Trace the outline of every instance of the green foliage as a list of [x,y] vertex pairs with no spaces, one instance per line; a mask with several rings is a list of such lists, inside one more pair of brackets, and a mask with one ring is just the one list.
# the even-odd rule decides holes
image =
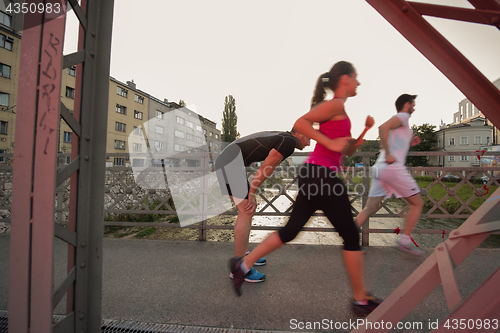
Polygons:
[[236,111],[235,100],[232,95],[230,95],[225,97],[225,102],[222,121],[222,141],[229,143],[237,139],[240,135],[237,130],[237,118]]
[[154,227],[150,227],[141,231],[134,236],[137,238],[144,237],[149,235],[155,232],[156,230],[156,228]]
[[[421,143],[415,146],[410,147],[410,151],[431,151],[436,149],[437,143],[437,138],[435,134],[435,128],[437,127],[428,123],[425,123],[419,126],[413,124],[412,129],[414,134],[420,137]],[[427,156],[408,156],[406,161],[406,165],[410,167],[414,167],[421,166],[425,167],[428,166],[429,160]]]
[[[380,145],[378,140],[365,140],[362,145],[361,145],[357,151],[364,152],[379,152],[380,148]],[[355,156],[347,157],[349,156],[344,156],[343,165],[346,166],[355,166],[356,163],[362,163],[362,156]],[[370,166],[374,165],[377,158],[377,156],[371,156],[370,159]]]
[[[431,188],[427,190],[427,196],[429,196],[437,202],[443,198],[447,194],[447,190],[438,183]],[[474,190],[468,185],[464,184],[455,190],[457,195],[463,203],[465,202],[474,195]],[[455,213],[462,205],[458,200],[453,197],[450,197],[440,205],[450,213]],[[478,209],[481,204],[485,201],[482,197],[476,197],[468,206],[474,211]],[[420,188],[425,189],[433,180],[423,180],[415,179]],[[455,188],[458,184],[453,181],[442,181],[449,188]],[[496,191],[497,186],[493,185],[489,186],[489,191],[485,198],[489,198],[492,193]],[[424,197],[425,207],[428,211],[434,204],[425,197]],[[475,188],[478,189],[482,188],[483,184],[474,184]],[[442,211],[438,209],[434,213],[438,214]],[[468,209],[464,209],[464,213],[469,213]]]
[[179,106],[183,107],[187,105],[186,104],[184,100],[180,99],[178,103],[179,105]]

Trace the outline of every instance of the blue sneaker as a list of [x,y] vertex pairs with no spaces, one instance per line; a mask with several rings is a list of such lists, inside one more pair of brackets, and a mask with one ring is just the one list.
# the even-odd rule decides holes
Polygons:
[[[268,261],[264,258],[260,258],[254,265],[255,266],[262,266],[266,264],[267,262]],[[251,251],[249,251],[244,255],[248,255]]]
[[[247,282],[254,283],[262,282],[266,279],[265,275],[259,272],[253,268],[251,268],[249,272],[244,276],[244,280]],[[233,274],[232,271],[230,274],[230,278],[233,279]]]

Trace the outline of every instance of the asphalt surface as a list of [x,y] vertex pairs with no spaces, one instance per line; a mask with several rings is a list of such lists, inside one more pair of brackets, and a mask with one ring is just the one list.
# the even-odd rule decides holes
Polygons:
[[[322,328],[308,330],[307,324],[316,322],[341,323],[357,320],[350,310],[352,291],[343,261],[342,247],[333,245],[286,245],[267,256],[268,264],[257,269],[268,276],[264,283],[244,283],[242,297],[236,296],[229,278],[228,261],[233,252],[233,243],[182,241],[104,239],[102,318],[106,319],[230,329],[294,331],[322,331]],[[382,299],[386,297],[397,287],[432,253],[433,249],[427,249],[425,257],[413,257],[398,251],[391,247],[368,247],[365,254],[365,278],[367,287],[372,294]],[[454,271],[463,300],[494,271],[500,266],[500,249],[477,249]],[[403,320],[408,323],[422,322],[424,329],[406,329],[399,332],[426,332],[427,323],[445,318],[449,314],[443,292],[440,285]],[[8,310],[8,279],[9,235],[0,235],[0,310]],[[55,245],[54,280],[56,285],[62,280],[66,269],[66,245],[57,239]],[[56,308],[55,314],[64,312],[64,303]]]

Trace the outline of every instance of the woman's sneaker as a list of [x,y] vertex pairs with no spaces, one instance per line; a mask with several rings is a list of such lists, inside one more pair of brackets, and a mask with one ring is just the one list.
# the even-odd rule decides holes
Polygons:
[[369,294],[367,301],[367,305],[357,304],[354,300],[352,304],[352,309],[353,311],[357,316],[364,317],[368,316],[376,307],[382,303],[382,301],[378,300],[372,296],[370,295]]
[[397,243],[396,248],[400,251],[416,256],[421,256],[425,254],[425,251],[422,250],[414,245],[413,242],[409,243],[410,244],[405,244],[399,239]]
[[[265,281],[266,278],[265,275],[259,272],[253,268],[251,268],[249,272],[244,276],[244,280],[247,282],[256,283]],[[230,278],[233,279],[233,274],[232,271],[230,274]]]
[[229,263],[231,274],[231,278],[233,278],[233,283],[234,289],[238,296],[241,296],[241,286],[243,283],[245,276],[249,273],[248,271],[246,275],[241,268],[242,261],[242,257],[233,257],[235,258],[231,258]]
[[[268,261],[264,258],[260,258],[254,265],[255,266],[262,266],[266,264],[267,262]],[[244,255],[248,255],[251,251],[249,251]]]

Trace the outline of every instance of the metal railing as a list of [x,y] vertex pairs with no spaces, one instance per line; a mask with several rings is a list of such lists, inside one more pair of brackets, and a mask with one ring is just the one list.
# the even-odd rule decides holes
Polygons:
[[[408,168],[413,177],[427,176],[429,184],[420,190],[428,206],[422,217],[431,218],[452,218],[467,219],[475,209],[469,206],[476,200],[484,201],[499,184],[500,167],[439,167],[432,166]],[[106,170],[105,198],[105,226],[140,227],[157,227],[180,228],[180,223],[166,220],[178,214],[191,212],[176,212],[169,188],[147,189],[137,184],[131,167],[113,167]],[[255,215],[262,216],[286,217],[290,215],[297,184],[296,176],[299,166],[280,166],[275,172],[263,185],[258,200],[259,205]],[[357,216],[360,211],[352,206],[363,208],[366,204],[370,183],[370,158],[376,155],[376,152],[358,152],[354,156],[361,156],[363,163],[363,167],[346,167],[340,174],[348,187],[353,216]],[[0,170],[0,222],[10,223],[10,200],[12,188],[12,168],[3,166]],[[63,225],[67,223],[69,210],[69,180],[57,188],[55,202],[55,221]],[[218,224],[208,218],[185,227],[199,229],[199,240],[207,240],[207,230],[232,230],[234,223],[226,224]],[[410,207],[408,202],[403,198],[403,208],[396,212],[388,205],[391,199],[385,199],[376,213],[371,217],[396,218],[404,218]],[[179,167],[174,169],[180,174],[188,175],[192,179],[214,171],[212,167],[197,167]],[[410,152],[408,156],[476,156],[477,152]],[[361,230],[364,244],[368,245],[370,233],[393,233],[395,229],[371,229],[368,221]],[[211,191],[219,184],[214,183],[195,190],[193,196],[215,199]],[[414,232],[422,234],[448,234],[452,230],[434,229],[419,229]],[[326,232],[335,232],[335,228],[319,227],[304,227],[303,231]],[[436,185],[445,195],[438,199],[433,198],[429,193]],[[253,230],[278,230],[280,226],[261,225],[252,227]],[[456,200],[457,210],[450,212],[445,205],[450,200]],[[471,195],[464,201],[459,193],[463,188],[470,189]],[[285,198],[291,203],[284,208],[277,207],[276,201]],[[126,221],[132,216],[158,221],[142,222]],[[219,215],[236,215],[237,211],[233,208]],[[197,154],[180,154],[180,158],[196,158]],[[294,153],[294,157],[305,157],[308,153]],[[247,168],[248,175],[250,178],[256,169]],[[498,156],[500,153],[490,152],[483,156]],[[113,221],[119,214],[125,221]],[[314,216],[323,216],[323,212],[317,211]],[[452,180],[444,177],[453,173]],[[482,181],[478,181],[479,175],[483,175]]]

